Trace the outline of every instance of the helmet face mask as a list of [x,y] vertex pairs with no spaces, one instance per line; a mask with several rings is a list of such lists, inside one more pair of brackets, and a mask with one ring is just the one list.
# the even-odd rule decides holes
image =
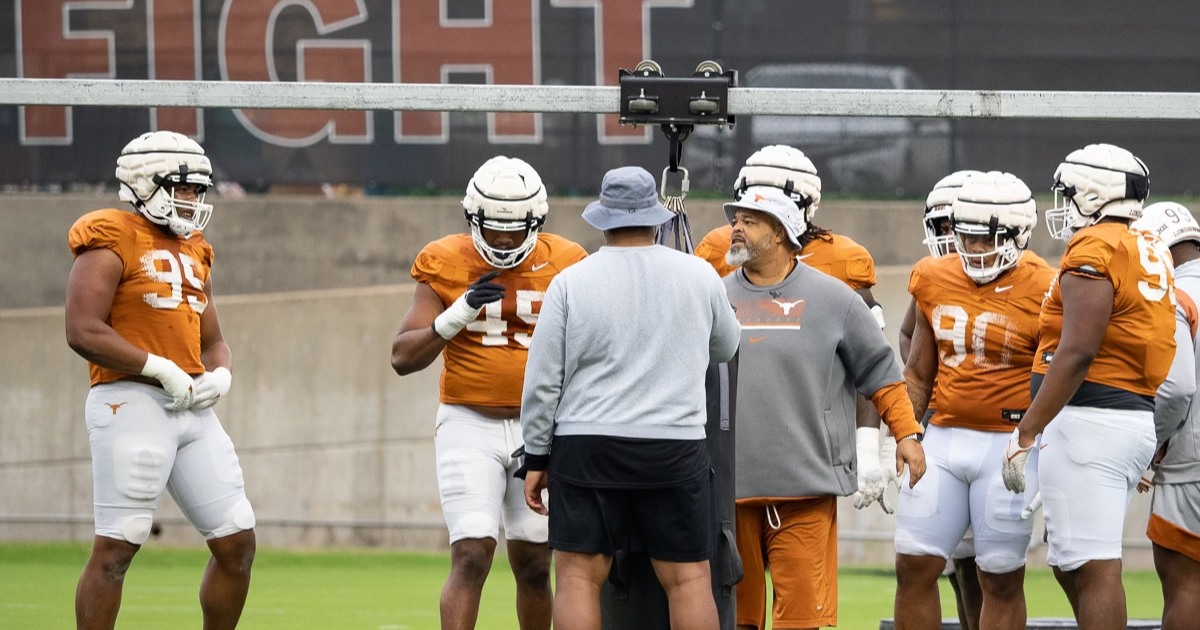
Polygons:
[[[186,136],[172,132],[160,131],[146,133],[127,144],[117,162],[116,176],[121,183],[120,198],[130,203],[150,222],[168,228],[171,233],[183,239],[206,228],[214,207],[204,202],[207,190],[212,186],[212,167],[200,145]],[[175,186],[189,183],[195,187],[194,199],[182,199],[176,193]]]
[[926,237],[922,242],[930,250],[930,255],[936,258],[955,252],[955,236],[952,230],[945,230],[946,226],[951,223],[952,205],[940,205],[928,209],[923,219],[923,224]]
[[[494,268],[509,269],[519,266],[535,248],[548,211],[547,195],[539,175],[530,165],[520,159],[497,156],[484,163],[476,172],[468,184],[466,194],[462,202],[466,218],[470,226],[473,245],[482,258]],[[518,246],[510,248],[493,247],[488,241],[485,230],[496,232],[525,232]]]
[[[499,269],[511,269],[521,264],[536,245],[540,229],[544,223],[544,219],[535,219],[531,217],[526,221],[502,221],[486,219],[480,209],[475,215],[467,214],[471,229],[472,241],[478,253],[491,265]],[[524,232],[520,244],[513,248],[500,248],[492,246],[488,241],[485,230],[496,232]]]
[[923,219],[923,225],[926,237],[922,242],[929,250],[932,257],[936,258],[955,252],[955,238],[950,225],[954,202],[960,190],[972,176],[984,174],[974,170],[961,170],[948,175],[937,182],[927,197]]
[[[1006,270],[1016,266],[1022,253],[1022,248],[1017,245],[1017,230],[1010,228],[999,228],[995,225],[987,225],[963,222],[954,222],[952,237],[964,271],[968,276],[978,284],[986,284],[996,279]],[[980,242],[986,247],[990,244],[990,249],[978,249]]]
[[1045,217],[1047,228],[1053,238],[1060,240],[1069,240],[1075,232],[1095,223],[1098,217],[1084,215],[1080,210],[1074,198],[1078,191],[1074,186],[1069,186],[1057,181],[1052,188],[1054,195],[1054,204],[1052,208],[1045,211]]
[[973,175],[959,190],[953,204],[951,225],[955,247],[964,273],[977,284],[982,285],[992,282],[1006,271],[1017,266],[1029,242],[1030,232],[1037,222],[1036,205],[1027,186],[1020,179],[1009,173],[990,172]]
[[163,220],[174,234],[186,238],[190,236],[193,231],[202,232],[207,225],[211,217],[213,206],[204,202],[208,186],[196,184],[197,189],[193,199],[182,199],[177,195],[175,186],[168,177],[139,209],[150,221],[158,223],[157,219]]

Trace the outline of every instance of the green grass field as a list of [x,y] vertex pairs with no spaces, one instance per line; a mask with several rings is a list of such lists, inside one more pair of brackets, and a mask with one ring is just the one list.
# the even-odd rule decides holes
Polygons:
[[[438,594],[449,567],[449,555],[364,551],[342,552],[303,552],[263,549],[258,552],[250,595],[240,627],[245,629],[434,630],[438,628]],[[79,544],[0,545],[0,630],[72,629],[74,587],[90,548]],[[127,577],[118,629],[200,628],[201,618],[196,596],[207,553],[204,549],[148,547],[140,553]],[[890,569],[846,568],[840,574],[840,628],[875,630],[881,617],[890,617],[896,580]],[[485,589],[478,628],[482,630],[517,628],[513,608],[514,582],[501,556]],[[1025,585],[1030,616],[1070,616],[1069,606],[1048,570],[1030,572]],[[1157,618],[1161,611],[1161,592],[1154,572],[1128,572],[1125,579],[1131,617]],[[945,616],[954,617],[952,592],[943,580],[942,601]]]

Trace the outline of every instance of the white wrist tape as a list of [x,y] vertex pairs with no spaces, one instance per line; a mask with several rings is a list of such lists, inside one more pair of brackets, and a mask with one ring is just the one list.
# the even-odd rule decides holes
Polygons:
[[444,339],[450,340],[466,326],[477,319],[482,309],[471,308],[467,303],[464,295],[458,298],[455,302],[435,319],[432,326],[434,331]]
[[161,380],[165,376],[173,373],[179,370],[178,366],[172,361],[160,356],[148,353],[147,360],[141,371],[140,375]]
[[895,478],[897,444],[894,437],[886,427],[882,432],[882,444],[879,451],[880,463],[881,469],[891,477]]
[[875,304],[870,307],[871,314],[872,313],[879,325],[881,329],[885,329],[886,325],[882,307],[878,304]]
[[856,449],[858,464],[858,470],[860,476],[873,471],[879,471],[881,467],[879,454],[880,448],[880,429],[871,427],[858,427],[855,432],[856,438]]

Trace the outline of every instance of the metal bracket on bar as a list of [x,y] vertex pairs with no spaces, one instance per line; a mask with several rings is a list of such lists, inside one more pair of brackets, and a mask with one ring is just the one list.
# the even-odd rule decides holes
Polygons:
[[702,62],[691,77],[665,77],[658,63],[645,59],[632,70],[619,69],[620,103],[620,123],[629,125],[648,124],[687,126],[702,125],[732,125],[735,117],[728,113],[730,88],[737,86],[737,70],[725,71],[714,61]]
[[651,60],[644,60],[632,70],[619,69],[620,103],[620,121],[622,125],[658,124],[669,141],[669,173],[680,172],[683,145],[696,125],[713,125],[722,126],[734,124],[734,116],[728,113],[729,89],[737,86],[737,70],[724,71],[718,63],[711,61],[702,62],[691,77],[665,77],[659,64]]

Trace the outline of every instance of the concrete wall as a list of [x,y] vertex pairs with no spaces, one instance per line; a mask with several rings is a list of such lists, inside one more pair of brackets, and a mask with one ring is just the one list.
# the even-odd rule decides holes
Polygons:
[[[406,270],[423,243],[462,227],[455,199],[376,199],[347,202],[275,197],[220,203],[208,233],[217,251],[217,307],[235,359],[233,390],[216,410],[237,447],[264,546],[354,545],[435,549],[447,545],[434,476],[432,437],[440,363],[416,375],[399,379],[388,365],[389,344],[413,296]],[[0,196],[0,301],[0,401],[0,540],[88,539],[92,536],[90,455],[81,411],[87,390],[87,365],[67,348],[63,338],[62,294],[70,264],[64,235],[76,217],[100,205],[92,197],[64,196]],[[920,203],[854,203],[825,203],[818,221],[865,244],[880,262],[875,293],[891,320],[887,333],[894,343],[898,321],[909,300],[906,290],[909,265],[921,256]],[[876,508],[861,513],[842,500],[839,519],[843,563],[890,564],[893,520]],[[601,238],[577,218],[585,199],[556,200],[550,228],[595,249]],[[1138,496],[1131,507],[1125,535],[1135,543],[1126,554],[1131,566],[1150,567],[1144,534],[1149,501]],[[166,543],[197,543],[199,539],[165,495],[158,516]],[[698,236],[721,221],[719,201],[688,204]],[[1035,564],[1045,552],[1034,550]]]
[[[216,208],[206,234],[216,253],[214,284],[219,295],[249,294],[380,285],[410,282],[408,271],[417,252],[429,241],[466,228],[458,198],[371,198],[332,200],[309,196],[260,196],[237,200],[213,198]],[[62,305],[72,258],[66,246],[66,234],[76,218],[95,209],[117,205],[116,199],[75,194],[53,195],[0,194],[0,309]],[[873,254],[877,265],[910,265],[926,254],[920,221],[923,205],[921,201],[827,201],[821,205],[816,223],[861,242]],[[593,251],[602,244],[602,236],[581,220],[580,213],[590,198],[557,198],[552,200],[547,230],[566,236]],[[687,205],[696,240],[725,221],[720,200],[689,200]],[[1053,259],[1061,253],[1060,244],[1050,240],[1039,225],[1033,240],[1033,249]]]

